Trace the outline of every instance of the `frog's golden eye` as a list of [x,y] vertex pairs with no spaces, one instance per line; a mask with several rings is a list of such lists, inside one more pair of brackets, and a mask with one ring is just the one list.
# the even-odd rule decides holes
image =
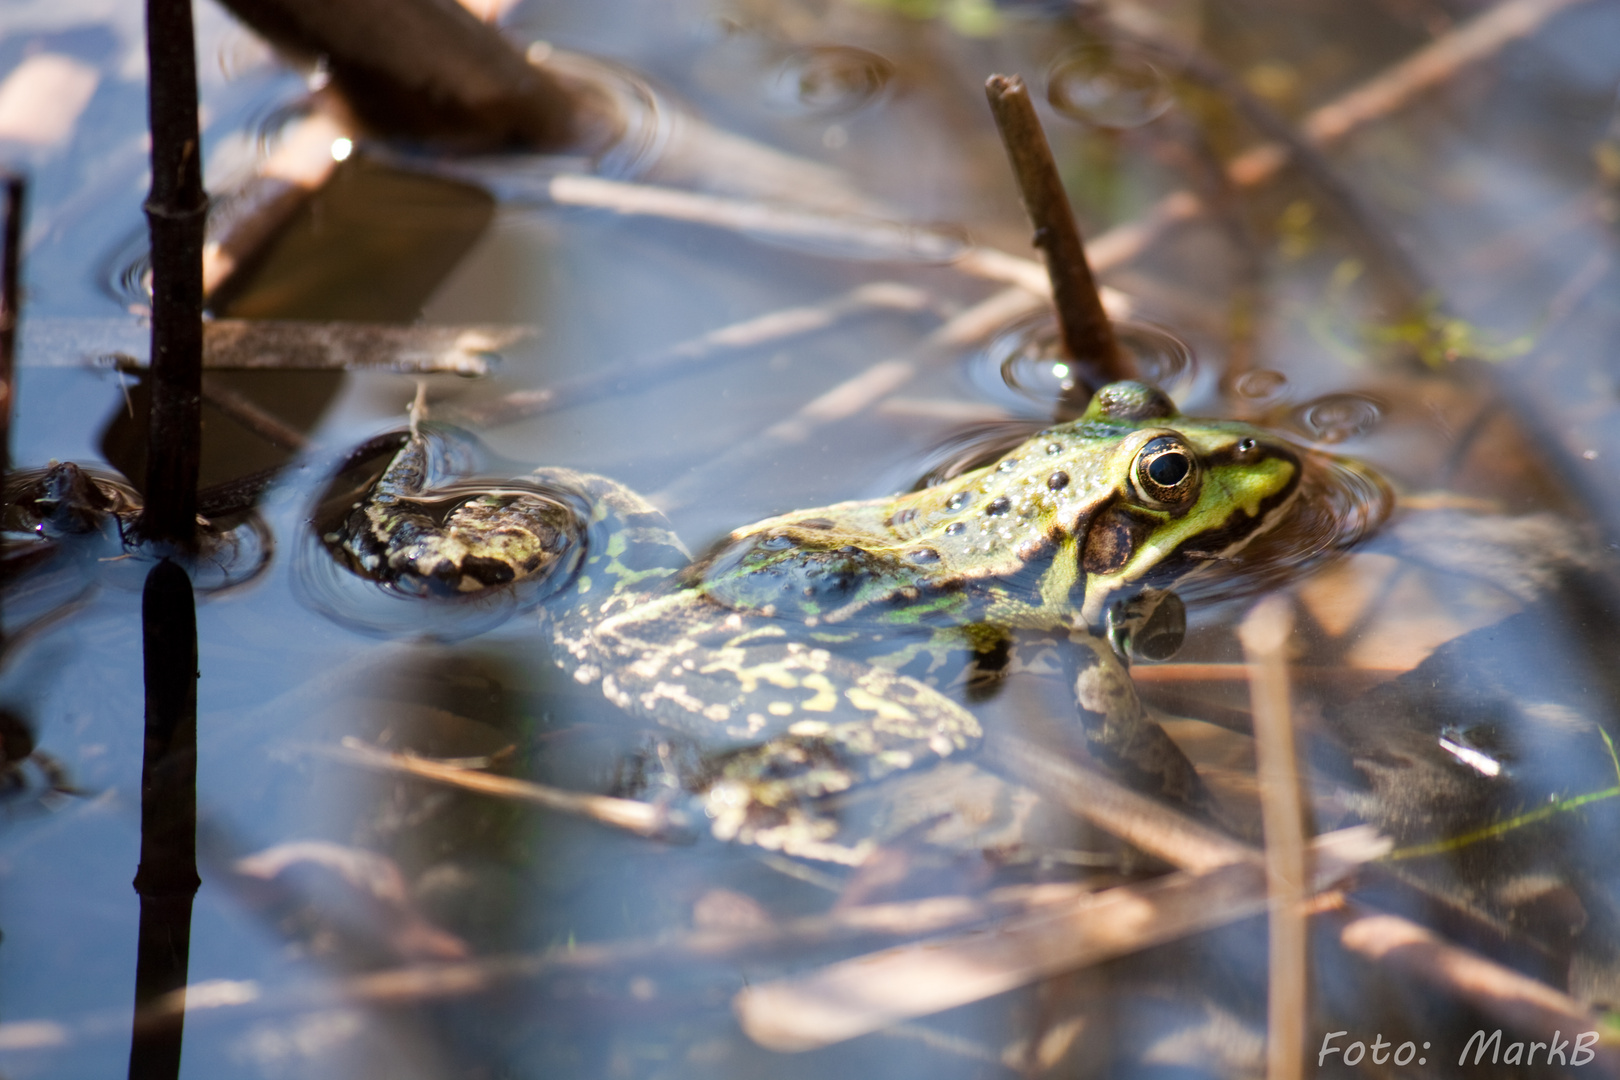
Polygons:
[[1172,436],[1161,436],[1150,441],[1139,451],[1132,472],[1133,486],[1143,501],[1153,506],[1180,506],[1189,503],[1196,495],[1199,484],[1199,470],[1194,452],[1181,440]]

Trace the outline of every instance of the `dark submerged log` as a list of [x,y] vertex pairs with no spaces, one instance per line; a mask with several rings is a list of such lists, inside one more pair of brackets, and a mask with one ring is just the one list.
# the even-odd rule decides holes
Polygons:
[[525,55],[494,28],[451,0],[227,0],[224,6],[282,50],[308,59],[323,58],[333,83],[364,126],[386,135],[425,140],[468,151],[518,147],[545,150],[567,146],[575,136],[575,100],[557,79],[529,62]]

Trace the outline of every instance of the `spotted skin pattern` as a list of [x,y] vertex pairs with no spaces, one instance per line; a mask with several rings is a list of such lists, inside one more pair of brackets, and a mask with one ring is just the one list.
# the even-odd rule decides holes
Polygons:
[[[1299,486],[1300,459],[1287,442],[1244,424],[1183,420],[1159,390],[1118,382],[1099,391],[1084,417],[1040,432],[997,462],[922,491],[786,514],[746,526],[694,562],[657,509],[611,479],[559,469],[538,469],[532,478],[542,487],[572,492],[591,509],[566,558],[549,532],[538,540],[539,560],[500,539],[518,578],[530,572],[572,574],[540,607],[556,665],[627,712],[696,742],[702,764],[680,782],[701,799],[716,836],[802,856],[858,862],[864,843],[849,843],[817,802],[868,781],[967,753],[983,739],[979,721],[958,699],[1020,665],[1015,656],[1032,650],[1054,657],[1073,694],[1086,749],[1138,786],[1188,804],[1203,798],[1196,775],[1175,744],[1144,715],[1122,658],[1100,632],[1111,616],[1212,568],[1287,512]],[[465,529],[438,551],[413,527],[414,559],[459,590],[452,565],[476,547]],[[383,554],[390,567],[410,560]]]

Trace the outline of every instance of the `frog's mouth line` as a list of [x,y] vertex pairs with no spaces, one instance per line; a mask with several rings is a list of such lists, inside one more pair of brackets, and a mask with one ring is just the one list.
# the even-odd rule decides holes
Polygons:
[[1297,449],[1301,477],[1281,503],[1264,512],[1267,520],[1239,541],[1213,553],[1195,550],[1204,535],[1189,538],[1186,551],[1172,554],[1138,577],[1112,581],[1106,576],[1089,579],[1079,623],[1096,633],[1109,606],[1149,589],[1169,588],[1188,601],[1210,598],[1232,599],[1279,587],[1367,538],[1381,526],[1393,508],[1394,494],[1382,478],[1359,462],[1315,450]]
[[1175,589],[1187,600],[1199,599],[1217,591],[1222,598],[1240,597],[1279,587],[1370,537],[1386,521],[1394,506],[1394,493],[1385,480],[1370,468],[1354,460],[1312,449],[1299,449],[1301,477],[1289,505],[1235,549],[1211,559],[1182,578]]

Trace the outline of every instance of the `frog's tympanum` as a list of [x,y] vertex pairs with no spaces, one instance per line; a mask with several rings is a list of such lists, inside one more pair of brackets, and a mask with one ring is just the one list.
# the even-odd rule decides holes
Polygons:
[[1082,418],[1043,430],[994,463],[917,492],[784,514],[737,530],[708,554],[692,561],[660,512],[612,480],[556,469],[537,470],[533,482],[570,498],[550,499],[514,487],[464,500],[449,513],[423,482],[431,472],[431,435],[414,431],[372,491],[325,540],[357,570],[408,592],[466,593],[543,581],[542,623],[556,664],[631,714],[689,738],[701,762],[679,781],[702,801],[716,835],[811,857],[850,858],[818,800],[869,780],[971,751],[982,738],[980,723],[958,699],[1009,670],[1011,657],[1031,646],[1061,655],[1087,752],[1142,789],[1195,806],[1203,797],[1196,775],[1175,744],[1144,714],[1126,670],[1131,654],[1162,660],[1178,648],[1185,623],[1174,585],[1219,574],[1238,550],[1285,518],[1301,498],[1304,450],[1246,423],[1185,420],[1160,390],[1124,381],[1100,389]]

